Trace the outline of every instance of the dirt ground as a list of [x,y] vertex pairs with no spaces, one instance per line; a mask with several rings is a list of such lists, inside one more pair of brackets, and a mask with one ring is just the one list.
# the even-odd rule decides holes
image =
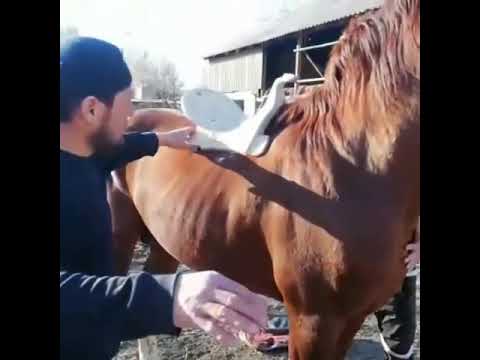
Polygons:
[[[161,355],[160,360],[281,360],[288,359],[287,352],[283,351],[275,353],[264,354],[244,346],[226,348],[219,345],[212,338],[201,331],[195,330],[183,331],[179,338],[175,339],[169,336],[156,336]],[[378,331],[374,317],[370,316],[366,320],[356,337],[347,357],[347,360],[383,360],[383,352],[379,340]],[[137,341],[130,341],[122,343],[120,351],[114,360],[138,360],[137,349]],[[417,287],[417,322],[418,326],[417,330],[415,348],[415,359],[420,359],[420,276],[418,276]],[[132,271],[139,271],[148,253],[148,249],[142,245],[137,245],[136,254],[132,267]],[[272,300],[271,313],[283,312],[282,304]]]

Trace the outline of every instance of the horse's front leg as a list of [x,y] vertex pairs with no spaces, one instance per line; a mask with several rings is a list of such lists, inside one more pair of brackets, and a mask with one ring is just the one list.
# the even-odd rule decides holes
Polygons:
[[324,314],[302,313],[296,314],[294,310],[289,313],[290,328],[289,343],[289,360],[339,360],[337,346],[343,322],[336,318],[330,314]]
[[334,303],[335,296],[325,282],[318,276],[313,276],[302,271],[300,266],[295,266],[290,262],[289,266],[276,266],[275,280],[280,291],[287,309],[289,321],[289,360],[338,360],[338,343],[345,324],[339,316]]

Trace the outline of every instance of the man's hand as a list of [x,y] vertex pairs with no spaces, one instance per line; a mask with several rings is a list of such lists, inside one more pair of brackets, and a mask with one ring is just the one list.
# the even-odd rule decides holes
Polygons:
[[199,272],[182,274],[177,280],[174,302],[174,310],[173,314],[175,326],[182,328],[200,328],[216,338],[216,340],[227,346],[237,344],[241,340],[248,343],[257,334],[267,326],[267,303],[265,298],[251,292],[246,288],[214,271]]
[[420,220],[419,220],[415,233],[415,238],[414,242],[407,245],[407,256],[405,261],[407,268],[407,272],[411,272],[420,261]]
[[190,143],[196,130],[194,126],[190,126],[167,132],[161,132],[157,133],[158,138],[160,146],[165,146],[178,149],[188,149],[196,151],[198,147]]

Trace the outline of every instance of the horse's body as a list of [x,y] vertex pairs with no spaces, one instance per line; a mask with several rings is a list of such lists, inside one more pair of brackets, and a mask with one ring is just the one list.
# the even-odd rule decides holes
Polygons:
[[[282,300],[287,306],[290,323],[290,359],[342,359],[365,317],[387,301],[400,287],[405,275],[404,250],[412,235],[419,215],[420,139],[419,0],[399,0],[388,2],[383,9],[364,15],[350,24],[340,42],[333,50],[327,69],[325,85],[285,106],[267,130],[274,140],[267,154],[260,158],[235,157],[219,164],[208,156],[163,148],[152,158],[144,158],[115,173],[115,181],[110,193],[116,245],[121,272],[127,270],[135,242],[142,236],[151,235],[156,241],[148,262],[148,270],[155,272],[174,271],[179,261],[194,269],[214,269],[258,292]],[[164,110],[142,110],[135,114],[129,130],[136,131],[174,129],[189,123],[180,113]]]

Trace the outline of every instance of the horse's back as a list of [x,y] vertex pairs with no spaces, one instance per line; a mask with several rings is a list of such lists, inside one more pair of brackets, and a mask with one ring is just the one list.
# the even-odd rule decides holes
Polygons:
[[168,131],[187,126],[191,126],[193,123],[184,115],[179,110],[164,108],[147,108],[137,110],[129,120],[128,125],[128,131],[132,132],[161,131]]

